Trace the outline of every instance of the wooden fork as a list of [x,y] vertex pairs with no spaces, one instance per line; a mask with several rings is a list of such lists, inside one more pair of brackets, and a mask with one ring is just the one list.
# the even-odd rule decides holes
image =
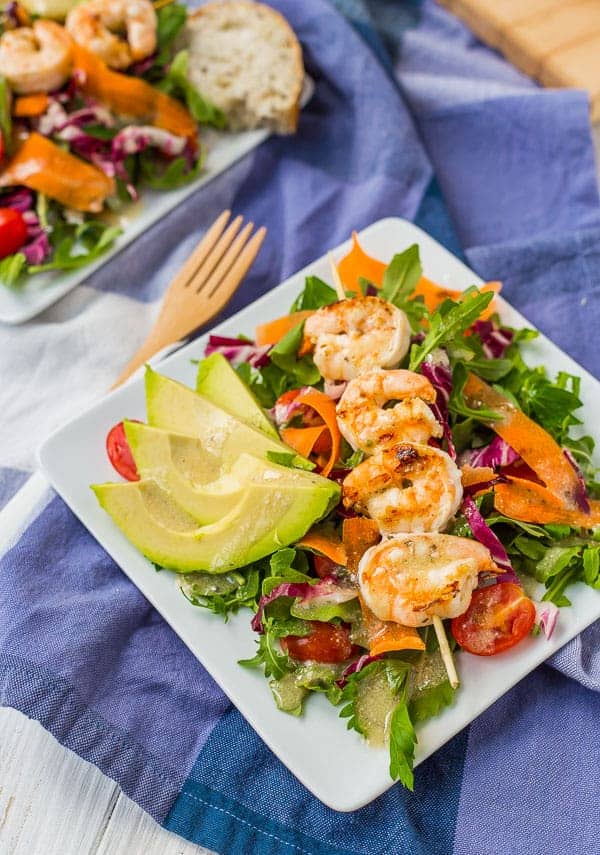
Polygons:
[[170,284],[165,294],[159,316],[146,339],[111,388],[116,388],[151,357],[165,347],[184,339],[219,313],[231,299],[257,255],[267,231],[263,226],[250,237],[254,224],[248,222],[240,232],[244,217],[238,216],[227,226],[231,212],[227,209],[218,217]]

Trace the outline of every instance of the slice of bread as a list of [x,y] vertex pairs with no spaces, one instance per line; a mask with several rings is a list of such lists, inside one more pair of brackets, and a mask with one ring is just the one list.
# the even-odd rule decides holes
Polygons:
[[223,111],[227,118],[229,130],[239,130],[264,127],[281,134],[290,134],[296,130],[304,75],[301,47],[293,31],[283,16],[268,6],[251,0],[224,0],[224,2],[210,2],[189,16],[185,34],[186,45],[189,51],[188,76],[199,92]]

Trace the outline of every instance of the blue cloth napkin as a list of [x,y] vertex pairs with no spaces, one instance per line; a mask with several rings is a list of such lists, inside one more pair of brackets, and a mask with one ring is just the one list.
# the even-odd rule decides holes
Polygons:
[[[272,755],[181,642],[57,497],[51,497],[0,562],[0,701],[40,720],[61,742],[100,767],[164,827],[222,853],[304,853],[330,855],[385,853],[480,855],[491,853],[586,853],[597,851],[597,721],[600,712],[598,630],[592,628],[534,673],[417,769],[414,795],[397,785],[370,805],[352,814],[338,814],[321,805]],[[380,217],[398,214],[415,220],[458,254],[462,251],[482,276],[504,279],[507,298],[591,371],[600,372],[594,332],[599,320],[600,216],[586,99],[582,93],[541,91],[472,38],[463,26],[431,3],[336,0],[354,27],[325,0],[276,0],[302,39],[307,67],[316,82],[316,95],[303,113],[297,138],[269,140],[244,164],[210,185],[90,280],[94,289],[119,291],[141,301],[156,298],[167,271],[142,275],[160,266],[161,253],[208,223],[225,196],[233,209],[269,227],[269,240],[232,312],[359,228]],[[131,264],[140,275],[132,289]]]

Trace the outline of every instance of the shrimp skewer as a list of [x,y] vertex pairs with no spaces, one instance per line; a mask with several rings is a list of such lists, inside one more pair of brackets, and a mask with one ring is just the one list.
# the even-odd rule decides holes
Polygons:
[[377,521],[382,535],[391,534],[442,530],[457,511],[462,499],[462,486],[460,470],[446,452],[429,446],[405,442],[390,448],[379,451],[361,463],[346,476],[343,483],[343,503],[346,508],[366,515]]
[[343,300],[321,308],[305,321],[304,333],[314,350],[314,361],[322,376],[329,381],[349,380],[375,368],[395,367],[407,353],[410,343],[410,325],[404,312],[380,297],[370,296]]
[[[401,441],[425,443],[432,437],[441,437],[444,431],[428,405],[436,402],[436,390],[425,376],[406,370],[374,370],[361,375],[349,382],[337,406],[337,418],[340,431],[354,450],[360,449],[367,454],[396,445]],[[384,408],[389,402],[395,402],[392,406]]]
[[498,572],[487,548],[471,539],[430,532],[413,535],[399,535],[386,539],[365,552],[358,566],[358,582],[361,594],[369,608],[382,621],[393,621],[414,627],[424,626],[432,623],[435,617],[441,619],[457,617],[467,611],[480,572]]
[[[88,0],[72,8],[68,15],[65,26],[72,37],[76,42],[103,59],[109,67],[119,70],[127,68],[133,63],[147,57],[155,51],[157,43],[157,20],[154,8],[150,0]],[[124,30],[126,37],[120,35]]]
[[72,46],[70,37],[64,28],[55,22],[44,20],[37,20],[29,27],[19,27],[13,30],[7,30],[0,38],[0,75],[4,76],[15,93],[24,95],[52,91],[61,87],[69,77],[72,65]]

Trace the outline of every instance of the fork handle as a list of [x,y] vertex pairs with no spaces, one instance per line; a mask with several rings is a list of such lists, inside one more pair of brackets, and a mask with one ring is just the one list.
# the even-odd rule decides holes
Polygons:
[[160,339],[151,333],[146,339],[127,365],[110,388],[112,390],[123,384],[131,375],[164,347],[174,342]]

